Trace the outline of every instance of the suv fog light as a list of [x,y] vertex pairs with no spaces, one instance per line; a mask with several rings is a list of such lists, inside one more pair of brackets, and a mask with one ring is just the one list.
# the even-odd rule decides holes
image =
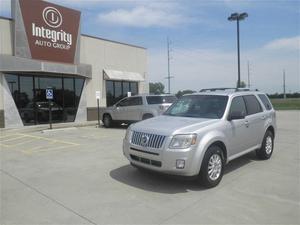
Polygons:
[[183,169],[185,166],[185,160],[179,159],[177,160],[176,161],[176,168],[179,169]]

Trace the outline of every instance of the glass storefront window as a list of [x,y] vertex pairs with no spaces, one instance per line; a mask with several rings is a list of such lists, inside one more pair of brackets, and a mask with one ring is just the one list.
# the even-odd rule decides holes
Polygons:
[[51,77],[34,75],[13,75],[7,74],[5,76],[7,81],[10,86],[10,90],[14,99],[24,125],[28,125],[48,123],[49,121],[49,104],[45,94],[46,88],[53,87],[54,95],[52,113],[53,122],[71,122],[75,120],[76,113],[82,90],[84,79],[75,77],[71,77],[55,76]]
[[6,79],[8,84],[8,86],[12,95],[12,96],[16,103],[17,104],[18,97],[19,91],[19,87],[18,76],[9,74],[10,75],[6,75]]
[[127,97],[127,93],[130,92],[131,92],[132,96],[138,94],[138,82],[121,81],[117,81],[107,80],[106,83],[106,98],[107,106],[111,106],[113,105],[120,100],[125,97]]
[[20,88],[18,104],[18,109],[24,124],[28,125],[32,124],[31,125],[35,124],[35,120],[34,101],[34,94],[33,81],[33,77],[31,76],[21,76],[23,77],[19,77],[20,84]]

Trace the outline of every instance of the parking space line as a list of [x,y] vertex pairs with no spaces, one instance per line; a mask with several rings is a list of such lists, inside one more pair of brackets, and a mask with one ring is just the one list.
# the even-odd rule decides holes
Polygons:
[[8,139],[4,140],[1,140],[2,144],[4,142],[8,142],[14,140],[21,139],[25,137],[23,136],[18,135],[18,137]]
[[[29,148],[24,150],[19,150],[15,149],[13,150],[18,151],[28,155],[35,153],[44,152],[57,151],[55,150],[65,149],[71,147],[79,146],[80,144],[72,142],[60,140],[52,138],[44,137],[34,135],[19,133],[18,133],[11,135],[7,135],[1,138],[8,137],[12,137],[4,140],[0,140],[0,146],[2,146],[6,148],[11,148],[24,145],[24,143],[26,148],[26,143],[36,142],[38,141],[42,141],[42,143],[35,143],[39,146],[32,147],[31,149],[28,145]],[[6,143],[10,141],[14,142],[14,140],[21,140],[21,142],[8,144],[10,143]]]
[[44,137],[36,136],[32,135],[24,134],[24,136],[33,138],[42,140],[46,140],[47,141],[59,143],[72,145],[76,145],[78,144],[73,142],[63,141],[61,140],[48,138]]
[[47,149],[44,148],[40,150],[35,150],[37,151],[33,150],[35,151],[31,151],[31,153],[38,153],[47,152],[51,152],[59,150],[68,148],[73,147],[75,146],[58,146],[60,147],[56,147]]

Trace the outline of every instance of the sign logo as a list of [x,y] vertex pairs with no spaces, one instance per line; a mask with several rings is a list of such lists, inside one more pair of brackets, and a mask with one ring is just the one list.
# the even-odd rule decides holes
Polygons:
[[63,19],[62,21],[62,16],[60,12],[56,8],[52,7],[46,7],[43,11],[42,15],[44,20],[47,25],[53,28],[59,28],[57,27],[61,26]]
[[51,100],[53,99],[53,89],[46,89],[46,99]]
[[148,143],[149,139],[149,136],[145,135],[142,135],[141,141],[141,145],[145,147]]

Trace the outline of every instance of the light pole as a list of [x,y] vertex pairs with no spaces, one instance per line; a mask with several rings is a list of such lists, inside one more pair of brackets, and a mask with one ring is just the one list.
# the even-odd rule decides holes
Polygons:
[[237,46],[238,62],[238,77],[237,88],[241,87],[240,86],[240,52],[239,29],[239,21],[244,20],[247,16],[248,18],[248,14],[244,12],[245,13],[232,13],[230,17],[228,17],[228,20],[231,21],[237,21]]

